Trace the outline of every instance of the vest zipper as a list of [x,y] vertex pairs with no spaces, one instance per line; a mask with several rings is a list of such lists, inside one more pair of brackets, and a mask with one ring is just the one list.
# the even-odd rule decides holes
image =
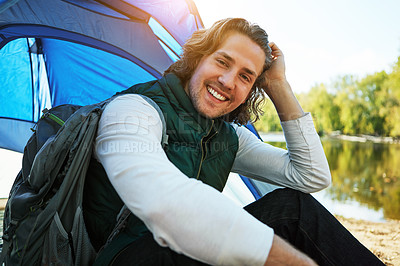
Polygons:
[[212,120],[212,124],[210,128],[210,129],[206,135],[201,138],[200,147],[201,145],[201,150],[202,154],[200,163],[198,171],[196,178],[197,179],[199,179],[199,177],[203,161],[204,161],[205,157],[206,154],[204,150],[206,149],[205,145],[209,139],[214,136],[217,132],[216,132],[210,137],[205,141],[203,140],[208,137],[211,132],[212,129],[214,124],[214,120]]

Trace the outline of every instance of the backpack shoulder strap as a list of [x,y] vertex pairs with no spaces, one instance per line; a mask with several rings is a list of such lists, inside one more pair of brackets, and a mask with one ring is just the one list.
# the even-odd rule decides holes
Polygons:
[[161,144],[163,148],[168,144],[168,136],[166,133],[166,123],[165,118],[161,109],[158,105],[157,103],[156,103],[150,98],[144,95],[138,94],[138,95],[151,105],[151,106],[155,108],[159,115],[162,123],[162,137]]

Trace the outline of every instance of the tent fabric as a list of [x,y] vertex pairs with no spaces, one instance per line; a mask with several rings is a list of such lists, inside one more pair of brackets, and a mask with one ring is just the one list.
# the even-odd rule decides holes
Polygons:
[[[5,118],[0,118],[0,146],[13,151],[17,151],[23,152],[23,148],[26,144],[28,139],[31,137],[32,133],[31,128],[34,128],[35,123],[27,121],[12,120]],[[20,150],[22,146],[22,151]]]
[[[199,15],[196,7],[194,3],[190,1],[184,0],[173,0],[175,1],[164,0],[152,1],[152,3],[142,1],[126,0],[126,2],[133,4],[150,14],[158,20],[160,24],[164,26],[169,33],[173,36],[180,45],[183,45],[190,36],[194,31],[200,28],[204,28],[204,26]],[[169,16],[165,16],[168,9],[173,11]],[[166,11],[165,6],[169,7]]]
[[[155,78],[133,62],[106,52],[96,49],[78,44],[52,39],[43,39],[43,51],[48,59],[46,65],[51,90],[52,100],[52,106],[68,103],[83,105],[92,104],[103,100],[112,96],[117,92],[129,87],[135,83],[145,82]],[[59,62],[70,62],[67,64],[59,64]],[[80,59],[85,57],[85,61]]]
[[[143,62],[155,69],[158,73],[162,73],[173,61],[168,56],[158,42],[158,39],[148,25],[146,21],[138,21],[122,19],[100,14],[60,0],[39,0],[33,1],[25,0],[21,0],[0,14],[0,27],[5,23],[19,26],[20,31],[24,29],[18,24],[40,25],[40,29],[30,28],[20,33],[18,30],[15,34],[25,35],[26,37],[35,37],[33,30],[38,34],[50,35],[60,39],[69,39],[76,42],[87,42],[81,37],[73,37],[71,33],[76,33],[85,36],[89,36],[94,39],[110,44],[133,55]],[[2,29],[0,33],[7,38],[13,33]],[[62,29],[63,34],[50,32],[54,29]],[[32,36],[26,36],[28,34]]]
[[[20,38],[10,42],[0,50],[0,72],[5,74],[0,76],[1,87],[0,94],[0,99],[8,99],[5,104],[0,105],[0,119],[5,120],[13,119],[17,121],[12,123],[14,130],[14,135],[9,135],[10,129],[2,123],[10,124],[10,122],[0,123],[0,147],[22,152],[31,131],[27,135],[21,132],[26,129],[26,122],[36,122],[39,118],[43,109],[67,103],[72,103],[82,105],[90,104],[103,100],[128,87],[135,83],[147,81],[156,78],[133,62],[122,57],[83,45],[55,39],[40,39],[40,49],[40,53],[33,53],[30,44],[35,43],[35,39]],[[17,141],[18,146],[9,141],[9,137],[24,139]],[[21,122],[21,130],[16,126]]]
[[20,0],[0,0],[0,13],[4,10],[15,4],[15,3],[19,1]]
[[[1,65],[0,63],[0,82],[1,86],[0,95],[2,102],[0,106],[0,117],[7,117],[16,118],[24,120],[32,120],[33,101],[25,101],[26,98],[32,99],[33,95],[32,94],[31,69],[27,40],[21,39],[8,44],[0,50]],[[18,87],[18,91],[14,89]],[[3,103],[6,99],[8,101]],[[13,108],[17,106],[19,108]]]
[[[172,0],[127,1],[105,0],[101,1],[91,0],[11,0],[7,1],[1,0],[0,5],[0,70],[2,74],[0,80],[2,85],[0,93],[1,99],[11,99],[0,107],[0,147],[21,152],[30,134],[21,133],[39,119],[42,109],[66,103],[85,105],[106,99],[119,91],[127,88],[133,84],[159,78],[167,67],[180,57],[181,45],[193,31],[202,27],[200,16],[191,0]],[[14,142],[9,140],[10,136],[21,140]],[[13,135],[9,134],[11,124],[13,129]]]
[[[125,58],[134,62],[139,65],[144,69],[156,77],[161,76],[160,71],[150,66],[133,55],[117,47],[101,41],[97,39],[75,33],[67,31],[46,26],[39,25],[23,24],[15,24],[13,25],[8,25],[1,27],[0,25],[0,37],[3,37],[3,41],[0,42],[0,48],[4,45],[13,40],[19,38],[28,37],[43,38],[47,38],[51,35],[51,38],[65,40],[81,44],[106,51]],[[159,52],[164,53],[160,48]]]

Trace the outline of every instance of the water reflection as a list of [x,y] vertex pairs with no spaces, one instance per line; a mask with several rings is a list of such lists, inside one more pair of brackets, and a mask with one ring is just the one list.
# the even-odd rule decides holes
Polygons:
[[[396,219],[400,219],[400,144],[384,144],[368,142],[364,143],[346,141],[330,139],[323,139],[323,145],[330,167],[333,181],[331,186],[325,190],[331,199],[343,202],[354,200],[364,206],[374,210],[378,210],[382,209],[385,218]],[[273,145],[284,147],[285,143],[273,143]]]
[[329,162],[331,169],[333,181],[333,185],[329,188],[328,193],[335,199],[342,201],[350,198],[356,200],[362,204],[376,210],[382,207],[385,218],[400,219],[400,145],[395,144],[363,143],[333,140],[327,140],[323,142],[325,152]]

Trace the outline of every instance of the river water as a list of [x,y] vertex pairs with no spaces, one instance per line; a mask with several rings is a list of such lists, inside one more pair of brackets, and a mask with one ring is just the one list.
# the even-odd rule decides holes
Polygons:
[[387,144],[367,142],[364,143],[327,139],[322,142],[331,170],[333,181],[332,185],[326,191],[331,199],[338,202],[356,202],[362,207],[382,213],[384,218],[396,219],[400,220],[400,144]]
[[3,242],[3,241],[1,237],[3,234],[3,223],[4,211],[2,210],[0,210],[0,246]]
[[[332,185],[323,191],[313,194],[317,199],[333,213],[347,217],[375,221],[383,221],[386,219],[395,219],[400,220],[400,144],[387,144],[367,142],[356,142],[326,138],[322,142],[329,163],[332,176]],[[269,143],[284,148],[285,143],[278,142],[276,137],[274,142]]]

